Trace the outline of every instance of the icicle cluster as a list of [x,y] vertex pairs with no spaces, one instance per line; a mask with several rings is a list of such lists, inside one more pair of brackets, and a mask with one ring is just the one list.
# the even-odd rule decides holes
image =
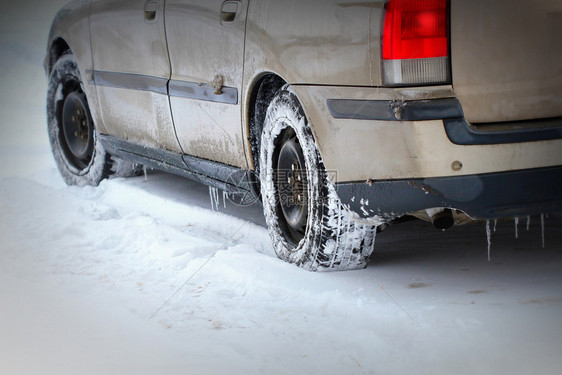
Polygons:
[[[491,235],[492,231],[490,227],[490,222],[488,219],[486,222],[487,248],[488,252],[488,261],[492,260],[491,259]],[[541,242],[542,248],[545,248],[545,217],[548,218],[548,214],[540,214],[541,221]],[[519,217],[514,217],[515,238],[518,239],[519,237],[518,227],[519,221]],[[526,221],[526,230],[529,231],[530,229],[531,216],[527,214]],[[497,220],[494,220],[493,232],[496,232]]]
[[212,209],[215,213],[219,211],[220,203],[220,199],[219,192],[218,188],[209,186],[209,192],[211,205]]

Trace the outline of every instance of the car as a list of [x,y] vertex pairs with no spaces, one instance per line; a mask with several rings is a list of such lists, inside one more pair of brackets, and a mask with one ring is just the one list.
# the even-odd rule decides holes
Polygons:
[[430,221],[439,229],[474,221],[538,214],[562,210],[562,55],[559,38],[562,33],[562,9],[558,0],[519,1],[451,0],[306,0],[75,0],[63,7],[54,19],[48,39],[45,67],[48,77],[47,107],[49,138],[56,164],[66,183],[73,185],[96,185],[109,176],[135,173],[140,165],[195,179],[235,196],[254,197],[261,202],[275,252],[282,259],[311,271],[355,269],[365,267],[373,250],[376,234],[386,226],[413,218]]

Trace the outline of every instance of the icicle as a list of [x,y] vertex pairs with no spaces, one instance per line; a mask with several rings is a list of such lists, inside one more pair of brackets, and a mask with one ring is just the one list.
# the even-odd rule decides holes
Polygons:
[[225,191],[223,191],[223,207],[224,209],[228,208],[226,206],[226,202],[228,197],[228,193]]
[[486,222],[486,223],[487,245],[488,243],[488,260],[490,263],[491,259],[491,253],[490,255],[491,247],[491,235],[490,222],[488,219]]
[[518,217],[514,217],[515,233],[515,238],[518,239],[518,227],[519,219]]
[[218,213],[220,206],[220,199],[219,192],[218,188],[215,188],[214,190],[215,196],[215,200],[216,210]]
[[217,188],[214,188],[214,195],[215,207],[215,211],[219,212],[220,202],[219,192]]
[[526,230],[529,231],[530,227],[530,223],[531,217],[529,214],[527,217],[527,221]]
[[212,209],[214,212],[218,212],[219,210],[220,201],[218,191],[218,189],[214,187],[209,186],[209,192]]
[[542,244],[542,248],[545,248],[545,234],[544,221],[545,215],[543,214],[541,214],[541,228]]
[[148,180],[148,175],[147,168],[144,164],[143,166],[144,180],[146,183]]
[[496,232],[497,224],[497,219],[495,219],[494,222],[494,226],[493,231]]

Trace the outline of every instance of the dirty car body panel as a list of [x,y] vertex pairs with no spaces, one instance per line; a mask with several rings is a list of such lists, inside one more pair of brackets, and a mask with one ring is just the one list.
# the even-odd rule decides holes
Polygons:
[[265,77],[276,77],[290,88],[301,102],[325,168],[331,172],[341,201],[362,221],[381,217],[387,221],[418,211],[437,207],[461,210],[474,220],[530,214],[562,209],[562,51],[559,47],[562,8],[557,0],[523,1],[445,1],[447,50],[427,71],[445,66],[442,81],[399,84],[385,81],[391,67],[403,78],[411,61],[384,58],[389,9],[399,0],[339,1],[260,0],[224,1],[216,0],[76,0],[58,13],[51,30],[46,63],[48,73],[54,64],[53,47],[61,39],[76,56],[96,126],[109,152],[154,167],[184,175],[227,190],[250,189],[227,180],[236,171],[250,174],[256,167],[256,149],[252,147],[252,130],[264,106],[258,90]]
[[99,109],[102,119],[104,133],[156,148],[161,147],[180,152],[175,134],[168,97],[167,85],[171,72],[166,40],[163,11],[165,2],[162,0],[145,2],[132,0],[98,0],[91,3],[90,17],[91,45],[93,59],[92,76],[97,92]]

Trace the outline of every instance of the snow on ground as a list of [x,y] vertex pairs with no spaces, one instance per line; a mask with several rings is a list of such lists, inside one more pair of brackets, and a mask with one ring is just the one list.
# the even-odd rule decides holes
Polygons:
[[41,65],[48,25],[60,1],[28,1],[13,4],[2,16],[0,164],[0,374],[496,374],[559,374],[562,370],[562,217],[552,214],[546,221],[546,249],[541,248],[540,218],[533,216],[529,232],[523,217],[519,224],[519,240],[514,238],[514,221],[501,221],[492,235],[491,263],[488,259],[484,223],[440,233],[424,223],[410,223],[392,227],[380,235],[371,266],[363,271],[323,274],[306,272],[275,259],[259,207],[240,208],[231,206],[212,212],[207,187],[163,173],[150,173],[146,182],[143,177],[105,181],[99,188],[66,187],[58,175],[49,150],[45,128],[44,95],[46,82]]

